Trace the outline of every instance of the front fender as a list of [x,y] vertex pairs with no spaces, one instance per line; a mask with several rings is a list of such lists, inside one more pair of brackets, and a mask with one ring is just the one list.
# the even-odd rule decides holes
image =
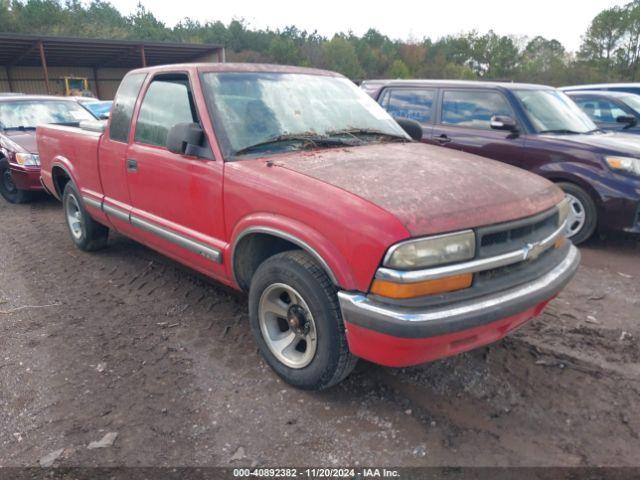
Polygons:
[[237,284],[234,275],[234,251],[240,239],[251,233],[263,233],[286,239],[296,244],[313,256],[325,270],[335,285],[345,289],[356,289],[355,281],[348,262],[336,246],[323,235],[312,227],[299,221],[279,215],[268,213],[255,213],[242,218],[234,227],[225,257],[231,259],[227,264],[227,274]]
[[546,164],[533,172],[542,176],[555,183],[560,182],[567,182],[572,183],[580,187],[591,195],[596,204],[600,205],[603,199],[600,190],[599,186],[604,186],[608,173],[601,168],[597,168],[587,164],[576,162],[557,162]]

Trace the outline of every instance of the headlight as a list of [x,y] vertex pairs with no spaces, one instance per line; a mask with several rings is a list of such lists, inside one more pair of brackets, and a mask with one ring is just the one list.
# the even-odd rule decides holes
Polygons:
[[384,260],[384,266],[397,269],[406,270],[422,268],[465,260],[473,258],[475,254],[475,234],[470,230],[460,232],[407,241],[396,245],[390,248]]
[[39,166],[40,164],[38,155],[31,154],[25,153],[18,153],[15,155],[16,163],[25,166]]
[[607,156],[605,159],[610,168],[614,170],[627,172],[635,175],[640,176],[640,159],[628,157]]
[[559,213],[558,220],[558,227],[559,227],[567,220],[570,210],[570,203],[569,201],[566,197],[557,205]]

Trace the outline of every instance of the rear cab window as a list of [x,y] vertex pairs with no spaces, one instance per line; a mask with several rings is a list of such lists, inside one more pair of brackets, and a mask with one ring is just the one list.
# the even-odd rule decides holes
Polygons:
[[126,76],[118,89],[111,112],[111,118],[109,130],[109,138],[115,141],[127,143],[135,104],[143,82],[146,76],[144,73],[135,73]]
[[380,99],[380,104],[394,117],[410,119],[422,124],[428,124],[432,122],[434,114],[434,106],[436,94],[436,89],[416,88],[393,88],[386,89]]
[[442,124],[446,125],[487,130],[491,130],[490,121],[494,115],[509,116],[516,119],[513,110],[504,96],[500,92],[489,90],[445,90],[443,94],[441,118],[440,120]]
[[155,76],[147,89],[140,108],[136,125],[135,138],[135,143],[164,147],[166,146],[167,134],[172,127],[180,123],[198,123],[198,117],[187,73],[170,73]]

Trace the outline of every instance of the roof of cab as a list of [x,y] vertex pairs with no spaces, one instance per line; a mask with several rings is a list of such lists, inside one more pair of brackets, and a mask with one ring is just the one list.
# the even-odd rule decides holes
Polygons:
[[199,71],[216,72],[260,73],[283,73],[302,74],[337,77],[343,77],[341,74],[326,70],[294,66],[253,63],[186,63],[184,64],[173,64],[149,67],[132,70],[130,73],[150,73],[177,72],[181,70],[191,70],[195,69]]

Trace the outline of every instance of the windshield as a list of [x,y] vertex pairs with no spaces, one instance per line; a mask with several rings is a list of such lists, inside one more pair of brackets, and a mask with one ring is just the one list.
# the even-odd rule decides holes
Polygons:
[[623,102],[636,112],[640,113],[640,96],[638,95],[629,95],[622,98]]
[[[342,135],[360,143],[378,141],[385,135],[403,140],[409,140],[408,136],[389,115],[369,96],[345,78],[302,74],[276,73],[204,73],[203,78],[204,88],[225,157],[231,157],[250,151],[251,147],[264,144],[265,150],[259,153],[274,153],[293,148],[301,148],[300,143],[294,143],[304,137],[314,137],[317,146],[317,140]],[[336,145],[336,143],[326,143],[322,145]]]
[[563,93],[555,90],[515,90],[514,93],[519,100],[533,126],[538,133],[585,133],[597,130],[597,126],[593,122],[570,98]]
[[0,102],[0,125],[6,129],[15,129],[20,128],[33,129],[40,125],[47,124],[71,124],[86,120],[96,120],[93,116],[78,104],[74,101],[38,100],[12,101]]

